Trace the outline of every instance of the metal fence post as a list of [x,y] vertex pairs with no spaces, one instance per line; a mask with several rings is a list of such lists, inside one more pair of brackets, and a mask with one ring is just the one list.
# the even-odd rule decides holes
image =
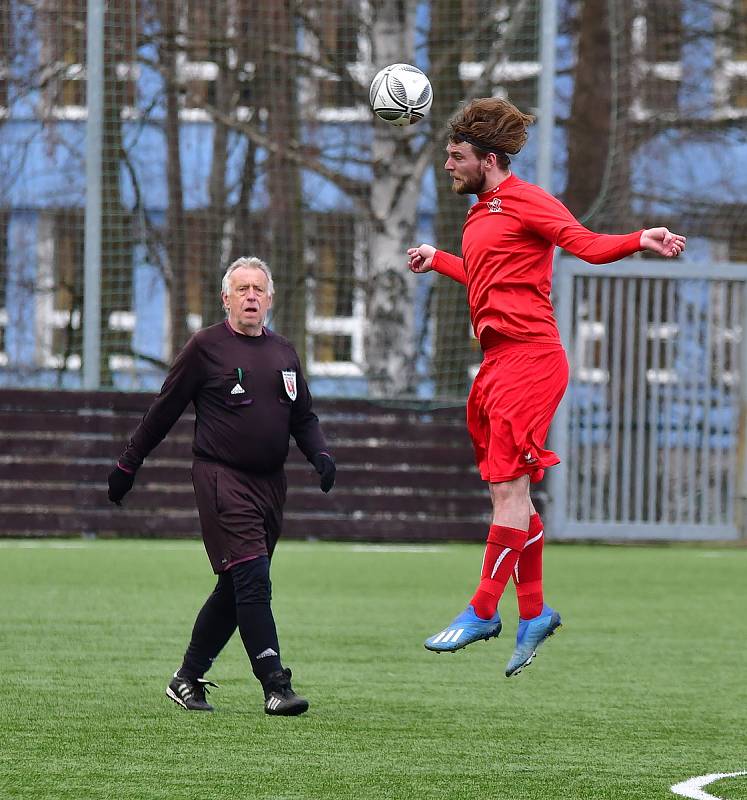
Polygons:
[[747,539],[747,340],[747,282],[744,283],[741,294],[741,326],[739,372],[739,387],[740,409],[738,425],[737,466],[738,471],[736,520],[741,539]]
[[555,88],[555,58],[557,39],[557,9],[555,0],[543,0],[541,8],[541,71],[539,81],[538,157],[537,168],[537,183],[548,192],[552,192],[553,162],[553,137],[555,122],[554,108]]
[[[548,517],[550,534],[555,537],[562,536],[567,522],[568,469],[567,460],[568,455],[570,398],[567,391],[555,415],[548,437],[549,442],[548,447],[560,456],[562,462],[548,471]],[[560,259],[556,259],[554,269],[554,278],[553,283],[556,300],[557,318],[560,336],[567,353],[570,352],[572,324],[572,302],[574,276],[569,264]]]
[[90,390],[99,388],[101,372],[100,356],[101,320],[101,257],[103,90],[104,3],[100,0],[87,0],[87,44],[86,67],[87,102],[86,143],[86,190],[84,248],[84,303],[83,326],[83,388]]

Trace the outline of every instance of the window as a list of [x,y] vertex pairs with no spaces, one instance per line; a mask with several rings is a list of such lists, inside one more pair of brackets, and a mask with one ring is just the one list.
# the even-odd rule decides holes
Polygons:
[[675,62],[680,60],[683,35],[681,0],[658,0],[657,4],[646,4],[645,11],[646,37],[644,51],[645,58],[649,63],[668,62]]
[[11,50],[11,22],[9,4],[5,3],[0,5],[0,109],[5,109],[8,105],[8,79],[9,63],[12,57]]
[[232,41],[236,56],[236,75],[239,95],[238,106],[242,111],[238,113],[247,113],[242,109],[252,109],[261,104],[257,97],[257,88],[255,82],[256,65],[255,60],[261,51],[264,27],[262,17],[264,13],[262,7],[253,0],[236,0],[236,20],[229,23],[229,35],[235,34]]
[[187,212],[184,236],[186,240],[186,266],[184,274],[188,316],[187,320],[190,330],[195,331],[223,318],[220,296],[222,276],[229,264],[241,256],[255,256],[269,261],[270,245],[266,221],[261,214],[247,215],[236,221],[236,235],[232,243],[232,252],[222,256],[222,249],[226,243],[222,240],[227,226],[214,218],[215,212],[205,211]]
[[747,69],[744,74],[737,75],[732,78],[730,85],[730,105],[736,109],[747,109]]
[[220,279],[219,246],[215,242],[215,232],[208,211],[193,211],[186,214],[184,235],[185,239],[186,267],[184,271],[184,277],[187,306],[187,325],[192,332],[213,323],[216,317],[211,318],[211,314],[220,315]]
[[185,106],[198,108],[205,104],[216,105],[216,83],[219,78],[219,64],[222,60],[221,55],[225,48],[227,35],[227,20],[225,14],[225,3],[206,3],[201,0],[189,0],[186,5],[186,11],[183,26],[186,30],[186,52],[181,55],[179,73],[185,89]]
[[[45,91],[49,104],[54,110],[55,115],[80,116],[87,103],[86,63],[87,29],[87,0],[59,0],[56,4],[49,3],[38,12],[42,31],[42,61],[54,79],[47,84]],[[113,82],[114,86],[107,85],[106,90],[117,92],[119,105],[132,107],[135,103],[135,82],[137,70],[135,63],[136,9],[134,0],[121,0],[108,4],[104,18],[104,63],[112,69],[105,72],[105,80]]]
[[48,72],[50,80],[46,82],[44,92],[48,105],[56,110],[65,107],[74,107],[83,108],[86,103],[86,86],[84,69],[86,53],[86,0],[60,0],[56,3],[44,3],[40,5],[38,16],[42,39],[40,57],[44,72]]
[[351,316],[353,312],[354,267],[351,259],[345,254],[354,252],[354,226],[352,216],[336,215],[331,219],[324,219],[324,215],[319,215],[319,219],[309,238],[309,244],[313,253],[312,274],[314,278],[314,309],[318,315],[327,317],[344,316]]
[[732,0],[730,12],[729,34],[732,45],[731,48],[734,60],[747,61],[747,0]]
[[[191,330],[195,331],[203,326],[203,293],[212,290],[212,296],[217,307],[219,302],[218,293],[218,266],[216,262],[217,254],[209,252],[210,234],[209,220],[205,212],[189,212],[187,216],[184,234],[186,238],[186,268],[184,272],[184,278],[187,304],[188,324]],[[206,264],[215,264],[216,281],[214,287],[203,287],[203,273]]]
[[[498,20],[504,15],[493,0],[465,0],[462,4],[462,30],[474,32],[470,36],[466,37],[462,49],[462,60],[469,62],[483,62],[490,58],[496,39]],[[458,16],[454,10],[449,10],[449,14],[454,16],[454,20],[458,22]]]
[[743,112],[747,109],[747,0],[732,0],[727,38],[726,49],[729,59],[724,66],[725,77],[728,85],[728,106]]
[[344,78],[350,65],[359,61],[359,43],[360,21],[358,15],[358,3],[354,0],[342,0],[339,6],[324,2],[320,8],[320,51],[322,63],[329,63],[336,76],[343,76],[342,80],[336,77],[323,78],[319,83],[319,101],[322,106],[343,107],[353,107],[356,103],[352,84]]
[[[485,63],[496,60],[496,45],[500,48],[492,75],[494,94],[506,97],[520,108],[525,109],[536,108],[538,101],[538,81],[541,68],[539,62],[540,30],[540,0],[532,0],[520,11],[521,15],[518,26],[513,16],[517,10],[515,1],[498,3],[488,0],[462,0],[462,30],[475,33],[464,37],[460,75],[463,80],[469,82],[479,77],[483,72]],[[508,26],[512,26],[512,35],[504,41],[503,33]]]
[[84,247],[83,214],[78,209],[42,213],[39,223],[38,264],[36,306],[38,356],[41,366],[59,369],[80,370],[82,357],[82,328]]
[[8,324],[7,301],[8,257],[8,218],[9,216],[7,211],[0,211],[0,366],[7,364],[6,341],[6,332]]
[[107,78],[113,82],[113,86],[107,85],[106,90],[116,92],[119,105],[132,108],[136,103],[136,84],[138,69],[136,62],[137,34],[136,0],[119,0],[115,3],[108,3],[105,18],[105,40],[104,57],[107,62],[114,64],[113,74]]
[[641,90],[642,100],[645,107],[662,111],[676,112],[678,108],[678,94],[682,75],[681,58],[683,31],[681,0],[661,0],[655,4],[646,4],[644,19],[645,23],[645,42],[643,46],[643,78]]
[[304,23],[300,31],[300,48],[302,55],[298,62],[300,84],[301,106],[318,121],[356,121],[369,113],[360,103],[359,86],[371,72],[370,43],[365,34],[366,28],[364,16],[371,4],[366,0],[338,0],[334,3],[316,0],[304,4]]
[[80,367],[82,348],[82,332],[81,319],[83,304],[83,275],[84,253],[83,218],[77,211],[65,211],[59,213],[56,220],[54,270],[55,280],[53,324],[55,328],[53,336],[53,352],[62,365],[68,368],[76,369]]
[[741,226],[736,226],[732,235],[728,243],[728,259],[735,262],[742,263],[747,263],[747,231]]
[[309,288],[309,310],[307,325],[309,336],[308,358],[309,372],[313,375],[360,375],[363,356],[363,333],[364,301],[359,284],[363,260],[361,232],[353,216],[340,213],[328,214],[308,214],[307,257],[311,278]]
[[679,110],[679,97],[682,78],[682,50],[685,31],[682,22],[682,0],[662,0],[656,3],[647,3],[642,0],[637,0],[632,21],[632,54],[634,67],[631,105],[633,115],[641,121],[652,118],[672,120]]
[[206,3],[202,0],[189,0],[187,7],[187,28],[189,35],[187,50],[189,61],[208,61],[215,62],[219,61],[226,37],[226,29],[224,15],[225,3]]
[[352,341],[350,336],[342,334],[318,333],[313,338],[313,361],[326,364],[332,362],[348,362],[352,361]]
[[178,53],[178,75],[184,90],[184,105],[193,119],[205,119],[205,112],[201,110],[206,105],[215,106],[219,104],[218,81],[225,81],[238,92],[237,115],[246,117],[249,109],[258,105],[254,80],[256,66],[253,59],[266,48],[267,9],[251,0],[235,0],[210,4],[200,0],[186,0],[179,26],[186,34],[178,41],[183,50]]
[[528,5],[521,24],[506,44],[506,53],[509,64],[515,65],[513,69],[508,68],[501,81],[510,100],[520,108],[537,107],[538,89],[540,30],[540,0],[532,0]]

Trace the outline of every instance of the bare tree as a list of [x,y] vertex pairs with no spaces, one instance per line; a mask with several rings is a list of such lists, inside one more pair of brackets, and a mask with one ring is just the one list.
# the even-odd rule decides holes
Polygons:
[[158,54],[164,80],[165,110],[164,133],[166,141],[167,181],[167,194],[168,200],[165,235],[166,269],[165,276],[169,294],[171,357],[175,356],[188,337],[186,287],[183,272],[186,262],[186,220],[183,197],[183,179],[180,148],[181,128],[179,118],[180,99],[178,66],[179,0],[162,0],[158,7],[161,25],[161,45]]
[[[207,245],[203,251],[200,266],[200,316],[204,327],[218,321],[222,313],[216,289],[219,278],[227,266],[223,243],[230,217],[228,206],[228,187],[226,179],[226,167],[228,159],[229,129],[217,121],[213,126],[211,165],[208,181],[209,205],[205,215]],[[208,44],[221,45],[207,48],[217,67],[218,77],[215,83],[215,105],[226,113],[236,103],[238,83],[236,65],[230,62],[236,59],[237,50],[230,45],[236,44],[235,23],[227,3],[216,3],[214,7],[213,30],[195,33],[211,37]],[[231,26],[234,36],[227,35]]]
[[[429,73],[442,95],[434,112],[435,126],[409,129],[374,122],[372,143],[368,155],[355,140],[338,168],[327,158],[321,158],[312,144],[286,139],[281,145],[257,120],[243,121],[210,107],[212,117],[245,134],[258,146],[268,151],[271,162],[302,166],[334,184],[354,202],[368,229],[369,266],[363,283],[367,302],[365,345],[365,369],[371,396],[399,396],[411,394],[415,387],[415,308],[412,278],[405,269],[404,252],[414,241],[422,177],[433,163],[435,145],[442,145],[443,123],[458,103],[457,92],[440,90],[453,81],[464,44],[476,31],[449,28],[447,4],[432,18],[448,39],[448,48],[432,63]],[[371,60],[375,68],[399,61],[414,61],[416,0],[377,0],[366,5],[370,17],[358,19],[357,24],[370,43]],[[367,85],[372,75],[353,74],[348,66],[324,47],[325,33],[319,28],[320,10],[315,3],[304,3],[295,7],[295,19],[320,45],[314,55],[289,50],[286,54],[299,76],[330,75],[339,82],[341,92],[361,104],[367,104]],[[437,329],[442,389],[450,379],[448,363],[455,357],[461,359],[454,371],[462,385],[466,375],[467,335],[464,291],[439,281],[437,309],[443,320]],[[446,245],[459,252],[457,233],[461,230],[463,206],[443,192],[439,198],[439,216],[451,208],[446,218],[436,223]],[[494,54],[485,62],[482,76],[466,89],[472,91],[489,90],[491,74],[499,60],[501,37],[495,29],[495,16],[490,17],[486,26],[494,36]],[[524,16],[529,0],[519,0],[506,16],[503,35],[508,37]],[[349,168],[353,164],[370,166],[372,181],[355,177]]]
[[131,214],[123,204],[119,166],[123,153],[122,113],[129,83],[117,74],[117,65],[128,62],[133,58],[134,31],[129,28],[125,5],[109,9],[105,17],[104,33],[105,51],[110,56],[104,59],[104,93],[102,159],[102,208],[101,231],[102,252],[101,287],[101,315],[103,332],[100,351],[100,373],[102,385],[108,386],[113,384],[111,361],[115,354],[129,353],[131,346],[131,334],[129,330],[108,324],[114,313],[128,310],[132,307],[133,273],[133,235]]
[[[465,344],[469,329],[469,319],[465,288],[450,279],[435,280],[433,288],[435,299],[435,334],[433,358],[433,374],[437,395],[442,396],[462,396],[468,387],[469,348]],[[441,68],[431,74],[434,96],[431,117],[435,135],[446,130],[447,121],[463,96],[462,84],[459,74],[464,34],[460,27],[454,25],[453,4],[448,0],[433,0],[431,8],[431,25],[429,37],[429,50],[441,54]],[[436,196],[435,239],[441,249],[457,254],[461,254],[461,231],[468,203],[466,198],[454,195],[443,176],[444,151],[436,146],[433,152],[432,164],[436,177]]]
[[[369,212],[372,222],[370,246],[374,255],[369,264],[365,346],[369,393],[375,397],[410,394],[414,389],[415,333],[413,309],[413,278],[404,268],[404,251],[414,240],[421,177],[429,162],[427,153],[416,149],[415,132],[405,128],[392,128],[379,124],[374,127],[372,151],[373,180],[370,193]],[[396,0],[383,0],[375,9],[373,27],[373,58],[378,66],[400,61],[402,53],[412,53],[414,49],[414,20],[416,3]]]
[[[268,159],[267,172],[269,203],[267,224],[271,233],[271,265],[279,278],[273,306],[273,327],[297,344],[302,361],[305,357],[306,313],[306,277],[303,238],[303,209],[300,166],[273,153]],[[297,79],[293,59],[288,57],[295,52],[295,21],[290,0],[277,0],[257,18],[263,42],[257,69],[258,91],[261,106],[266,114],[266,131],[268,138],[276,144],[280,152],[299,146],[299,132]]]
[[[624,100],[631,97],[631,40],[632,6],[625,8],[611,7],[607,0],[585,0],[579,5],[577,27],[578,55],[574,70],[574,88],[568,125],[568,182],[564,198],[571,212],[588,221],[593,217],[595,226],[602,228],[630,225],[630,158],[620,158],[628,110]],[[616,220],[604,213],[611,205],[614,201]],[[636,144],[629,140],[624,145],[633,150]]]
[[[137,28],[138,65],[156,73],[160,82],[147,108],[138,105],[133,122],[125,114],[132,101],[118,91],[107,101],[103,235],[106,259],[102,300],[104,321],[132,295],[133,227],[121,196],[120,163],[129,177],[135,194],[136,230],[151,262],[162,270],[169,292],[172,352],[188,336],[188,312],[200,313],[204,325],[220,317],[215,280],[230,258],[249,248],[270,260],[280,279],[274,324],[304,349],[307,293],[305,249],[314,202],[303,195],[302,175],[313,174],[337,189],[361,222],[368,262],[355,288],[365,291],[367,315],[363,364],[373,396],[407,395],[415,389],[415,328],[432,321],[434,375],[438,394],[460,394],[465,388],[469,352],[464,288],[435,277],[429,320],[415,320],[414,287],[404,265],[404,249],[415,241],[421,179],[428,169],[441,173],[444,124],[460,99],[492,93],[505,75],[506,54],[530,28],[536,35],[536,0],[503,0],[499,3],[431,1],[429,16],[418,17],[419,0],[284,0],[266,5],[244,0],[137,0],[138,16],[149,15],[150,23]],[[643,199],[636,195],[630,172],[642,148],[661,148],[660,133],[676,134],[678,144],[696,140],[715,144],[740,135],[740,118],[713,115],[633,114],[629,108],[636,93],[649,91],[640,79],[632,20],[642,6],[593,0],[565,0],[569,23],[563,33],[579,43],[566,125],[569,158],[566,202],[597,229],[634,225]],[[426,50],[436,97],[430,121],[403,131],[377,120],[334,123],[335,154],[324,146],[313,91],[306,97],[298,87],[334,82],[347,108],[366,109],[368,84],[377,68],[394,61],[416,62]],[[678,47],[701,39],[715,43],[717,54],[742,39],[743,12],[715,1],[699,5],[698,20],[660,30],[656,41],[675,41]],[[26,58],[21,75],[13,75],[17,95],[39,93],[41,117],[56,86],[74,90],[71,59],[41,48],[38,61]],[[449,194],[446,181],[436,179],[435,244],[458,253],[464,201]],[[40,18],[62,20],[65,36],[84,37],[84,3],[79,1],[70,22],[62,19],[75,4],[17,0],[18,20],[38,27]],[[664,200],[678,213],[690,213],[696,230],[715,230],[719,211],[712,203],[688,204],[687,189],[669,182]],[[205,134],[200,145],[204,165],[197,189],[188,183],[194,164],[182,163],[187,116],[199,113]],[[191,97],[184,65],[197,44],[208,54],[193,61],[216,68],[208,90]],[[120,86],[119,65],[134,58],[113,36],[125,26],[119,21],[107,30],[107,86]],[[342,25],[354,27],[363,46],[355,65],[333,35]],[[163,131],[163,149],[152,143],[153,164],[139,152],[134,131],[158,127]],[[107,331],[102,352],[105,381],[110,355],[128,350],[128,333]],[[50,147],[67,147],[78,165],[82,156],[45,115]],[[152,202],[151,181],[161,187],[161,164],[166,163],[166,220]],[[23,163],[22,148],[2,176],[0,186],[10,186]],[[675,18],[676,0],[661,0],[659,23]],[[202,27],[184,23],[196,10],[210,23]],[[108,5],[109,23],[129,3]],[[464,72],[465,61],[480,73],[469,82]],[[465,55],[478,38],[480,54]],[[653,51],[645,56],[652,63],[661,55]],[[735,231],[719,229],[730,242]],[[305,41],[317,42],[316,49],[298,45]]]

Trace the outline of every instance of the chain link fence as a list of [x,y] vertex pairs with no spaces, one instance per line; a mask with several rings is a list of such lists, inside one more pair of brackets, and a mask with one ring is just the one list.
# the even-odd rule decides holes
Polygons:
[[[282,0],[260,3],[243,0],[120,0],[103,5],[101,142],[100,279],[99,385],[103,388],[155,390],[170,361],[192,332],[221,318],[219,278],[235,256],[255,254],[271,264],[277,289],[271,326],[298,345],[315,394],[463,402],[480,353],[470,331],[464,288],[437,276],[412,277],[406,271],[404,249],[423,240],[458,253],[468,199],[451,194],[443,168],[446,121],[462,100],[493,93],[551,122],[552,189],[591,229],[616,232],[662,223],[688,235],[690,252],[707,272],[709,263],[747,260],[747,2],[743,0],[634,0],[561,0],[556,5],[554,68],[541,49],[541,0]],[[8,0],[0,5],[0,385],[14,387],[79,388],[84,373],[86,154],[89,23],[86,0]],[[397,61],[418,64],[431,78],[435,100],[429,117],[409,130],[397,129],[374,118],[367,104],[368,81],[382,65]],[[540,146],[536,129],[512,168],[520,177],[534,181]],[[542,70],[553,79],[551,107],[539,107]]]

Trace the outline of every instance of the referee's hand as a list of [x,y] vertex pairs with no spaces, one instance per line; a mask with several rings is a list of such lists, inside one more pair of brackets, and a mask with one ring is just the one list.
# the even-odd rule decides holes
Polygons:
[[320,476],[320,488],[324,493],[328,493],[332,488],[335,482],[336,468],[334,460],[331,455],[325,452],[321,452],[314,455],[312,462],[316,470]]
[[130,490],[134,484],[135,476],[135,472],[128,472],[122,469],[117,465],[108,476],[108,497],[110,501],[120,506],[123,498]]

